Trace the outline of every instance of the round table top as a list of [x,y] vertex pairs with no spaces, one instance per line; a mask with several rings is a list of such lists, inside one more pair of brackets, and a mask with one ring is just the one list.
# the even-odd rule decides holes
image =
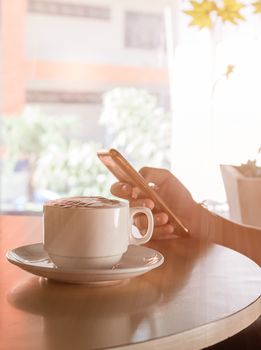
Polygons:
[[7,262],[4,256],[7,250],[22,245],[41,241],[42,222],[40,217],[29,217],[1,216],[1,282],[0,287],[1,335],[0,349],[64,349],[95,349],[119,347],[127,347],[131,349],[150,349],[160,347],[160,349],[199,349],[216,343],[238,332],[249,325],[261,314],[261,268],[248,258],[228,248],[189,238],[180,238],[158,241],[151,241],[148,246],[162,253],[165,258],[164,264],[154,270],[119,285],[102,287],[92,287],[55,282],[34,276]]

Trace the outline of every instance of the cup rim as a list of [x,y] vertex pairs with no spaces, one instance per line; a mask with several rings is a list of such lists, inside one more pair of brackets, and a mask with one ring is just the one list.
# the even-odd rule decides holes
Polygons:
[[[68,205],[68,206],[57,203],[55,206],[55,202],[61,200],[71,200],[76,198],[80,198],[81,196],[72,196],[74,197],[64,197],[58,198],[55,200],[50,200],[46,202],[43,204],[43,208],[67,209],[75,209],[80,210],[78,209],[85,210],[97,210],[95,209],[103,210],[114,209],[124,207],[129,207],[129,203],[126,199],[126,201],[115,199],[109,199],[104,197],[104,199],[112,200],[113,201],[118,202],[111,206],[102,206],[98,205],[86,206]],[[93,197],[99,197],[97,196],[83,196],[81,197],[85,198],[88,197],[92,198]]]

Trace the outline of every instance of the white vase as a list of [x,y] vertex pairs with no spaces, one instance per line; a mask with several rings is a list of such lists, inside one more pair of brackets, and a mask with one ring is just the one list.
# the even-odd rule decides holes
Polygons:
[[227,165],[221,164],[220,167],[221,171],[229,207],[230,215],[231,220],[244,224],[254,226],[261,226],[261,178],[253,177],[247,177],[240,173],[238,169],[231,165]]

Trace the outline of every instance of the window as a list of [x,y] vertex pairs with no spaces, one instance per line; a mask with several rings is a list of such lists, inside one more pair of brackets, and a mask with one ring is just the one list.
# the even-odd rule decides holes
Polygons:
[[164,47],[164,37],[165,39],[164,30],[164,19],[163,14],[154,14],[134,12],[127,11],[125,15],[125,44],[126,48],[130,48],[154,50],[161,49]]
[[[109,196],[110,184],[113,180],[96,156],[97,149],[114,146],[120,148],[138,168],[143,163],[166,166],[170,166],[168,154],[170,147],[170,140],[166,136],[156,145],[162,148],[161,155],[156,154],[155,139],[155,129],[159,135],[169,129],[171,121],[168,104],[169,98],[168,78],[164,43],[163,8],[160,0],[152,4],[138,1],[107,1],[83,0],[79,1],[25,0],[3,0],[1,13],[3,26],[3,43],[2,60],[4,69],[2,103],[2,120],[4,133],[2,149],[2,174],[1,209],[7,211],[32,210],[41,210],[43,202],[49,199],[63,196],[95,194]],[[136,30],[140,31],[140,40]]]
[[222,202],[226,200],[219,168],[220,163],[240,163],[253,156],[260,146],[261,113],[259,99],[260,84],[261,36],[260,14],[254,14],[248,3],[241,11],[246,19],[237,25],[217,20],[212,28],[190,27],[191,19],[183,10],[190,9],[190,1],[163,1],[79,0],[1,0],[1,38],[2,44],[1,59],[3,71],[1,97],[3,139],[1,147],[1,163],[2,181],[1,204],[2,210],[41,210],[43,201],[59,196],[98,194],[108,196],[110,184],[113,180],[96,157],[97,148],[118,147],[138,169],[142,165],[169,167],[185,184],[197,200],[211,199]]

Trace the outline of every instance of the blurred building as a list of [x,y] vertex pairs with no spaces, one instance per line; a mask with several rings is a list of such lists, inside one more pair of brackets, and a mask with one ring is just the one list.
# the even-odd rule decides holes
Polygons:
[[168,105],[168,83],[167,78],[164,22],[163,13],[164,9],[160,0],[149,1],[117,0],[112,1],[104,0],[1,0],[1,24],[2,50],[1,54],[2,68],[2,91],[1,96],[2,114],[19,114],[25,106],[38,106],[46,113],[50,115],[73,115],[81,121],[84,129],[84,137],[99,137],[100,128],[97,124],[97,119],[100,113],[102,93],[118,86],[132,86],[146,89],[158,95],[162,105]]

